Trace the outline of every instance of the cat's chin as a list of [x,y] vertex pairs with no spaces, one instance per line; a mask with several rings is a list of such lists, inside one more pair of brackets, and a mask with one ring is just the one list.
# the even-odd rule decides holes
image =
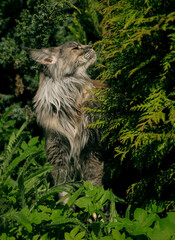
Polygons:
[[92,49],[88,51],[84,56],[85,59],[89,60],[93,58],[97,59],[96,58],[96,54],[94,50]]

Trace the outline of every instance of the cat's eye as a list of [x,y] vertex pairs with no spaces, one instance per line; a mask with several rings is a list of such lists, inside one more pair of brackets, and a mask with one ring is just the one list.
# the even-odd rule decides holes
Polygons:
[[77,50],[79,49],[79,46],[77,46],[72,49]]

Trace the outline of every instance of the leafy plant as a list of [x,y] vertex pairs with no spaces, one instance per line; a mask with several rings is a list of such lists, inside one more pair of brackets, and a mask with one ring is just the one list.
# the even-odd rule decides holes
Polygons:
[[79,228],[81,227],[77,226],[73,229],[72,229],[70,233],[67,233],[66,231],[65,236],[65,240],[79,240],[84,239],[85,232],[79,232]]
[[[172,201],[172,208],[174,204],[174,195],[170,189],[174,189],[175,184],[171,177],[167,172],[174,172],[174,163],[173,159],[174,151],[174,86],[173,82],[174,70],[174,60],[173,56],[174,48],[174,14],[171,2],[167,6],[165,2],[155,1],[128,1],[123,0],[115,2],[112,1],[108,3],[104,1],[102,6],[103,18],[101,24],[103,30],[102,39],[95,44],[100,46],[100,64],[97,66],[100,71],[98,78],[108,84],[108,88],[94,91],[97,99],[101,106],[95,109],[87,109],[93,114],[97,114],[98,120],[88,127],[103,128],[103,140],[106,139],[108,143],[108,148],[114,149],[115,160],[106,161],[106,169],[111,169],[108,175],[116,192],[126,196],[129,201],[136,204],[145,204],[148,199],[156,197],[166,200],[167,202]],[[121,186],[116,186],[114,182],[121,182]],[[168,193],[166,186],[170,184],[171,186]],[[124,178],[127,174],[129,179]]]
[[[24,123],[17,133],[13,133],[3,155],[0,176],[1,184],[0,191],[1,195],[0,200],[2,208],[1,207],[0,217],[2,224],[0,228],[0,238],[5,239],[21,238],[24,239],[63,239],[64,235],[66,240],[74,237],[77,239],[84,239],[91,236],[103,236],[107,229],[104,225],[104,221],[107,223],[106,217],[103,213],[102,209],[110,202],[112,213],[109,219],[113,219],[117,214],[114,206],[116,202],[124,202],[118,198],[110,191],[105,191],[103,187],[98,188],[85,181],[83,185],[79,183],[70,183],[52,187],[47,179],[47,174],[54,168],[46,163],[41,162],[42,159],[43,145],[38,142],[38,137],[31,138],[28,142],[21,139],[26,123]],[[64,199],[55,200],[58,193],[66,190],[67,194],[64,198],[69,198],[65,206],[59,203]],[[38,157],[40,158],[38,162]]]
[[9,115],[10,115],[14,107],[11,107],[1,116],[0,121],[0,140],[1,148],[4,147],[5,143],[8,141],[12,131],[13,129],[15,132],[15,125],[16,121],[11,119],[9,119]]
[[[0,182],[0,201],[1,205],[0,218],[1,222],[0,231],[0,238],[3,239],[63,239],[75,239],[79,240],[84,239],[109,239],[113,240],[124,239],[122,240],[139,239],[144,236],[147,239],[169,239],[175,235],[174,229],[174,223],[175,213],[167,213],[166,218],[161,218],[157,215],[157,211],[162,212],[162,208],[157,208],[152,205],[145,210],[139,208],[135,210],[133,215],[128,207],[125,218],[120,217],[116,210],[116,204],[125,204],[125,201],[115,196],[111,190],[106,190],[102,187],[93,186],[92,184],[87,182],[62,184],[58,186],[52,186],[47,178],[48,173],[54,168],[45,161],[43,150],[43,142],[40,143],[38,137],[34,137],[27,141],[24,140],[26,136],[25,131],[27,125],[26,121],[16,133],[12,133],[9,142],[4,151],[1,157]],[[67,192],[64,199],[68,198],[67,204],[63,205],[61,203],[63,199],[58,199],[57,194],[63,191]]]
[[[148,213],[145,209],[138,208],[134,211],[133,220],[127,219],[129,218],[124,218],[116,217],[117,222],[109,223],[108,226],[110,228],[115,229],[115,236],[120,236],[119,240],[120,239],[154,239],[152,240],[160,239],[164,240],[173,239],[175,235],[174,225],[175,215],[174,213],[168,213],[166,217],[164,218],[160,218],[156,213],[152,213],[152,212]],[[123,231],[123,234],[119,233]],[[129,236],[128,238],[125,236]],[[116,239],[118,238],[113,238]]]
[[[141,239],[166,240],[175,239],[174,192],[175,188],[174,175],[175,170],[174,157],[174,64],[175,30],[174,25],[175,17],[173,1],[144,0],[139,1],[133,0],[108,1],[90,0],[61,1],[43,0],[20,2],[2,0],[0,4],[0,23],[2,27],[0,31],[0,57],[2,80],[0,114],[0,154],[0,239],[76,239],[137,240]],[[76,40],[86,44],[93,43],[98,55],[98,64],[92,77],[107,83],[108,87],[93,90],[99,103],[97,109],[87,109],[93,114],[97,114],[97,121],[89,126],[103,129],[103,140],[107,140],[106,146],[114,153],[114,158],[108,158],[105,163],[105,177],[107,187],[112,187],[115,193],[127,200],[119,199],[111,190],[106,190],[102,187],[98,188],[86,182],[80,183],[71,183],[53,186],[49,174],[53,168],[46,160],[44,150],[44,141],[31,136],[32,131],[25,122],[19,129],[20,122],[24,120],[22,108],[26,108],[30,103],[38,84],[38,71],[36,67],[31,65],[25,54],[21,49],[20,45],[36,48],[46,47],[58,45],[69,40]],[[66,191],[67,204],[61,204],[62,199],[58,199],[58,192]],[[150,199],[162,203],[164,207],[156,206],[149,207]],[[6,107],[20,101],[21,102],[2,114]],[[123,217],[126,201],[132,205],[127,208],[125,217]]]

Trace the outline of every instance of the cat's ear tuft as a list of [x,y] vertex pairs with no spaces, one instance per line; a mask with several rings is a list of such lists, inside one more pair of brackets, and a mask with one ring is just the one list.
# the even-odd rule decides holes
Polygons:
[[37,62],[38,62],[45,65],[54,64],[57,62],[58,58],[54,52],[49,51],[49,49],[33,49],[25,47],[22,48],[27,51],[30,57]]

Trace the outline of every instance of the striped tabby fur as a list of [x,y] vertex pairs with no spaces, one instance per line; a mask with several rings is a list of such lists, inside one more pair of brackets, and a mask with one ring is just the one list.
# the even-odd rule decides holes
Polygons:
[[85,127],[93,121],[92,116],[89,115],[82,109],[86,106],[93,103],[86,101],[92,97],[89,90],[94,87],[87,73],[88,68],[96,62],[96,53],[90,46],[81,44],[73,41],[74,42],[68,42],[58,47],[45,49],[32,49],[26,48],[32,59],[39,63],[43,64],[43,71],[40,75],[40,79],[39,88],[34,98],[34,105],[38,122],[44,129],[46,137],[46,150],[48,158],[55,167],[52,174],[56,184],[58,175],[59,177],[59,183],[83,179],[99,186],[102,184],[103,164],[101,161],[99,138],[97,131]]

